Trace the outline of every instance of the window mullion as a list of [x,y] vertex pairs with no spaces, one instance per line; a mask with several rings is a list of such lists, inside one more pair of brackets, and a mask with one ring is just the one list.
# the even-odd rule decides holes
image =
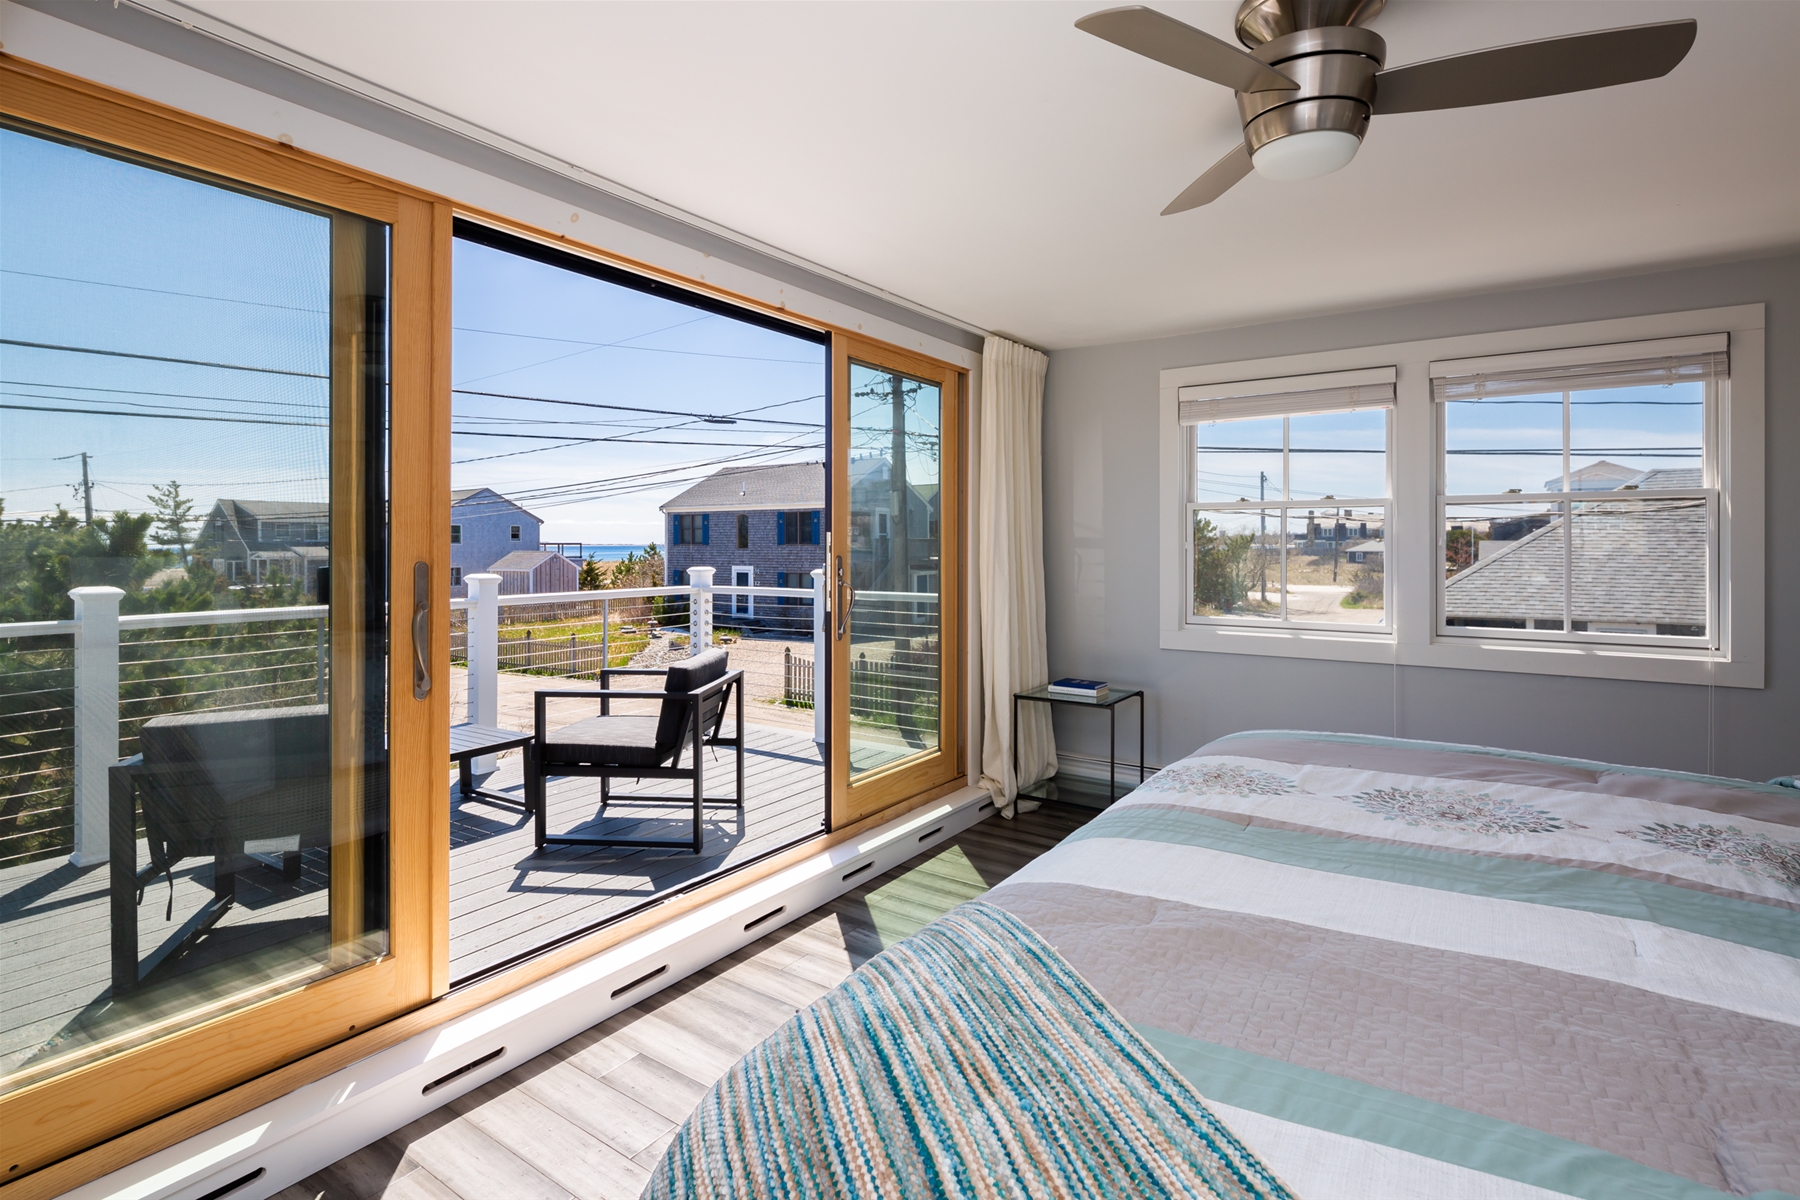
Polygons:
[[1563,419],[1562,444],[1564,531],[1563,571],[1564,575],[1563,596],[1563,632],[1565,636],[1573,635],[1573,546],[1574,536],[1570,442],[1572,425],[1572,392],[1566,389],[1563,393],[1562,415]]
[[[1281,561],[1281,601],[1280,620],[1285,623],[1289,620],[1288,555],[1290,537],[1288,523],[1289,509],[1284,505],[1280,510],[1279,537],[1282,550]],[[1283,416],[1282,481],[1281,497],[1284,501],[1290,498],[1291,475],[1290,454],[1290,439],[1291,419]]]

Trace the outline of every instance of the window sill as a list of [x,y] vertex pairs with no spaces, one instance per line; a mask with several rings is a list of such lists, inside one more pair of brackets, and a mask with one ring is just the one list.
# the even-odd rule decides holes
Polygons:
[[1707,650],[1625,645],[1590,645],[1468,637],[1437,638],[1423,644],[1396,639],[1391,630],[1259,629],[1241,626],[1186,626],[1161,631],[1161,649],[1460,670],[1472,670],[1759,689],[1765,686],[1762,662],[1730,661]]

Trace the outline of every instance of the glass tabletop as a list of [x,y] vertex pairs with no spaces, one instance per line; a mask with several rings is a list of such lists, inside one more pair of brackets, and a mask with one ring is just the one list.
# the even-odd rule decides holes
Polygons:
[[1054,703],[1064,703],[1094,707],[1110,707],[1130,698],[1143,696],[1141,689],[1111,687],[1105,696],[1094,698],[1049,693],[1048,684],[1014,693],[1015,700],[1030,700]]

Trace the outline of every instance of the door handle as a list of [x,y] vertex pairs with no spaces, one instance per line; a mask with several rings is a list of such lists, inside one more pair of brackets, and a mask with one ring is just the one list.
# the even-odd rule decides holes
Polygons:
[[413,666],[413,694],[416,701],[428,699],[432,684],[427,658],[430,633],[430,567],[428,563],[421,561],[414,564],[414,594],[412,628]]
[[849,586],[842,556],[835,556],[835,584],[837,617],[836,638],[841,641],[845,635],[851,607],[854,602],[854,589]]

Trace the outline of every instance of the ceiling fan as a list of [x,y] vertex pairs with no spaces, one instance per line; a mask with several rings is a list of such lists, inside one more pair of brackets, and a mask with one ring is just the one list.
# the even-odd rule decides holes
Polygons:
[[1162,210],[1165,216],[1211,203],[1252,171],[1277,181],[1310,178],[1336,171],[1352,161],[1374,115],[1466,107],[1588,90],[1661,77],[1681,62],[1696,39],[1696,21],[1682,20],[1638,25],[1495,47],[1384,70],[1385,40],[1363,27],[1383,10],[1387,0],[1243,0],[1235,19],[1237,35],[1249,53],[1153,9],[1136,4],[1092,13],[1075,22],[1079,29],[1141,55],[1235,90],[1245,139]]

